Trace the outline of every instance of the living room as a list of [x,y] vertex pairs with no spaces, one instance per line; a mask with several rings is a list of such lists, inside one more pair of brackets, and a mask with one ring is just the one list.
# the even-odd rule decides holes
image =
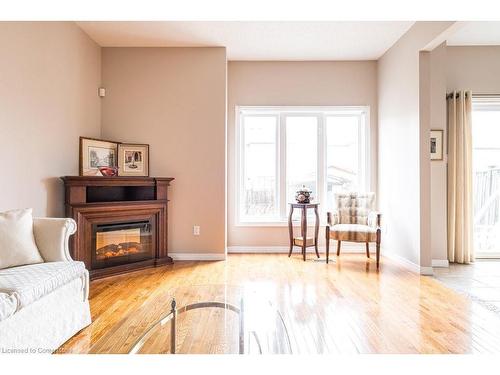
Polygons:
[[166,363],[177,354],[285,354],[288,359],[305,355],[386,354],[459,354],[500,352],[500,244],[499,132],[500,106],[500,22],[458,15],[423,17],[401,14],[369,19],[280,18],[202,17],[132,16],[50,17],[44,17],[19,17],[21,10],[0,23],[1,157],[4,173],[0,199],[0,352],[10,354],[166,354]]

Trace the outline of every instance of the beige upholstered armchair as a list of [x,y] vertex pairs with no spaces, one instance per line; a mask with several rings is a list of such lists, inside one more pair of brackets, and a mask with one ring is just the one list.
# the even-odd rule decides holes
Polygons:
[[375,211],[375,193],[336,193],[334,201],[335,211],[326,213],[328,222],[326,229],[326,261],[329,262],[329,245],[330,239],[337,240],[337,256],[340,255],[341,241],[358,242],[364,242],[366,245],[366,254],[368,258],[370,257],[369,248],[369,242],[376,242],[376,256],[377,268],[379,267],[380,253],[381,231],[380,227],[381,223],[381,214]]

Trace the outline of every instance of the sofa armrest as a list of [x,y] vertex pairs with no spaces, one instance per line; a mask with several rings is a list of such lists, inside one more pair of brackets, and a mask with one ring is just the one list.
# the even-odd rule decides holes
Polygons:
[[368,225],[373,228],[378,229],[380,229],[381,225],[381,213],[376,211],[371,211],[368,216]]
[[35,240],[39,251],[45,262],[64,261],[72,261],[69,251],[69,237],[76,232],[76,223],[73,219],[67,218],[33,218],[33,228]]

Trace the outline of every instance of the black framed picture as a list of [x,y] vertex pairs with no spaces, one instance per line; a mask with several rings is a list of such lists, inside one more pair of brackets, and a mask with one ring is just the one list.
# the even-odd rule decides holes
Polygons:
[[431,130],[430,135],[430,150],[431,160],[437,160],[435,161],[443,160],[443,130]]

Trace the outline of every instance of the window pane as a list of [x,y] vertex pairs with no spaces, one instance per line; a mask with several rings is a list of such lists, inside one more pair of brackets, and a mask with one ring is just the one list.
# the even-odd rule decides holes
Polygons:
[[295,192],[304,185],[312,191],[311,195],[317,202],[317,129],[318,123],[316,116],[286,116],[286,182],[287,188],[286,192],[287,202],[295,202]]
[[265,219],[275,218],[277,214],[276,175],[276,142],[277,120],[277,116],[245,116],[243,125],[244,137],[244,163],[243,190],[241,200],[242,208],[241,212],[243,217],[249,220],[256,219],[260,220]]
[[474,214],[474,243],[475,251],[486,254],[500,253],[500,110],[491,110],[479,111],[475,110],[472,117],[473,159],[473,184],[474,190],[473,194]]
[[326,120],[327,147],[326,168],[327,202],[327,207],[332,207],[333,201],[333,193],[343,191],[355,191],[360,189],[360,174],[359,145],[360,141],[359,116],[328,116]]

